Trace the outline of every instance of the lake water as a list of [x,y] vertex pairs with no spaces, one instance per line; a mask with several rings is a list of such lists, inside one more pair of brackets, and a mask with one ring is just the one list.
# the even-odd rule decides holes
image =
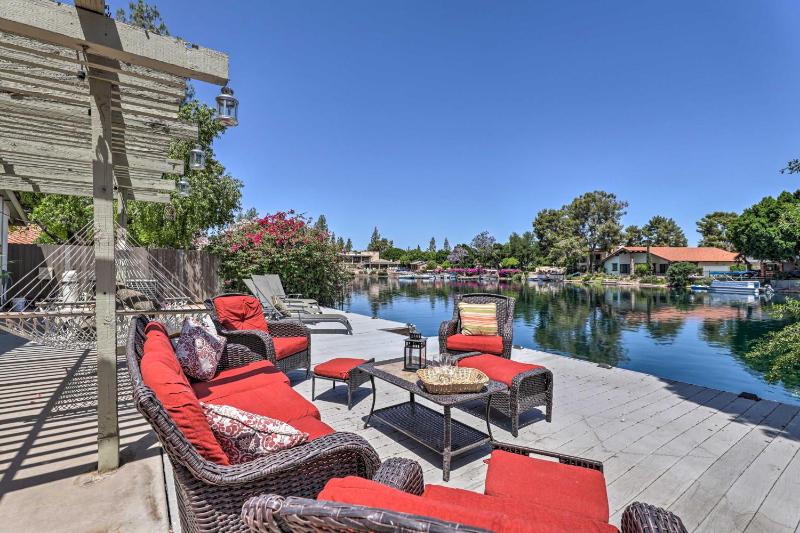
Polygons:
[[452,317],[454,295],[470,292],[492,292],[514,297],[517,301],[514,320],[514,344],[530,348],[643,372],[657,376],[737,393],[749,392],[768,399],[800,405],[800,389],[766,383],[761,370],[742,357],[751,342],[768,332],[779,328],[784,324],[769,317],[765,311],[781,297],[767,301],[762,297],[681,292],[664,289],[642,289],[626,287],[599,287],[570,284],[521,284],[381,279],[357,278],[343,304],[345,310],[370,316],[414,324],[427,336],[437,336],[440,322]]

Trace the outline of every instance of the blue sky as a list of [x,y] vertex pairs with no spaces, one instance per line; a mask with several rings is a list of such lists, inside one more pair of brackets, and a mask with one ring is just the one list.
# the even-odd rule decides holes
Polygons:
[[[675,218],[695,244],[695,221],[712,210],[741,210],[764,196],[799,187],[797,178],[778,173],[789,159],[800,156],[800,42],[797,38],[800,4],[795,0],[735,0],[662,2],[403,0],[228,2],[224,8],[217,0],[162,0],[156,3],[173,34],[231,54],[231,85],[241,102],[240,124],[215,144],[218,157],[233,175],[245,182],[243,204],[264,213],[293,208],[315,217],[323,212],[335,234],[352,238],[356,247],[365,246],[374,225],[401,247],[426,245],[431,236],[457,244],[486,229],[503,241],[511,231],[527,231],[538,209],[560,206],[583,192],[603,188],[630,202],[625,224],[642,224],[655,213]],[[210,103],[219,89],[197,83],[198,97]],[[128,2],[109,1],[113,8]]]

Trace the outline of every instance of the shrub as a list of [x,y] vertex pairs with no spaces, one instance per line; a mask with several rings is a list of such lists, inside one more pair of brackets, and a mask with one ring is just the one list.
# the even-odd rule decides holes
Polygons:
[[754,362],[765,364],[769,368],[765,375],[767,381],[774,382],[781,380],[788,386],[797,386],[800,382],[800,299],[790,299],[784,304],[774,306],[770,314],[776,318],[791,320],[789,324],[779,330],[768,333],[753,344],[746,357]]
[[690,281],[690,277],[699,273],[700,269],[695,264],[687,262],[678,262],[670,265],[666,273],[667,282],[670,286],[677,287],[684,287],[688,285]]
[[330,304],[339,298],[347,278],[346,273],[339,261],[338,250],[335,244],[331,243],[327,231],[316,229],[309,225],[307,218],[289,211],[241,221],[227,228],[212,238],[208,249],[220,259],[220,273],[225,290],[244,290],[242,280],[256,274],[279,274],[286,293],[297,293]]
[[646,276],[650,274],[652,270],[648,264],[642,263],[638,263],[640,264],[635,264],[634,269],[634,273],[636,277],[642,277]]
[[742,264],[736,264],[731,266],[730,266],[729,270],[733,272],[737,272],[746,271],[748,270],[746,265]]
[[657,284],[662,285],[666,283],[665,279],[662,277],[654,275],[641,276],[640,281],[642,283],[653,284]]

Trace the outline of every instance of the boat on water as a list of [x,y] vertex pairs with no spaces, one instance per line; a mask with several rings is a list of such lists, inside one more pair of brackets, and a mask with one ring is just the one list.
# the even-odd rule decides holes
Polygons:
[[716,293],[741,294],[758,294],[761,289],[760,281],[754,280],[728,281],[729,280],[713,280],[708,288],[709,292]]
[[546,282],[551,280],[550,276],[548,274],[540,273],[534,273],[529,275],[527,279],[528,281],[539,282]]

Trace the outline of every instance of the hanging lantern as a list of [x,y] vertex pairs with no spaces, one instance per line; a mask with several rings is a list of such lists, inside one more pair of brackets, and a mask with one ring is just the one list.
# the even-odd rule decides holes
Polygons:
[[404,360],[404,370],[415,371],[427,367],[426,351],[427,343],[427,338],[423,337],[412,324],[409,328],[409,337],[405,339]]
[[205,169],[205,154],[200,145],[196,144],[189,153],[189,165],[190,169],[195,170],[201,170]]
[[178,182],[178,192],[180,197],[185,198],[189,196],[191,192],[191,186],[186,178],[182,176]]
[[233,90],[226,86],[224,86],[221,90],[220,94],[216,97],[217,107],[217,115],[216,120],[223,125],[227,127],[230,127],[238,125],[238,101],[233,95]]

